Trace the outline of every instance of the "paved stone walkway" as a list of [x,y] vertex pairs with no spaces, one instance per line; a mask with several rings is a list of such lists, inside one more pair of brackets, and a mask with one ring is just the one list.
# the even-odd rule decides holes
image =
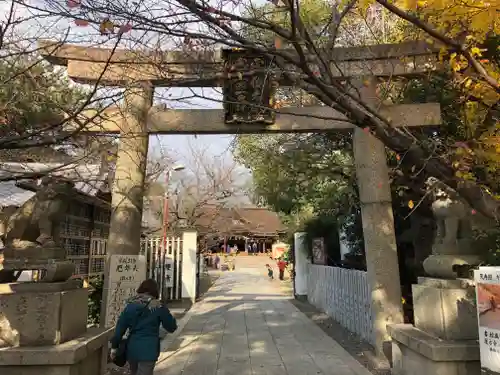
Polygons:
[[236,272],[222,272],[216,283],[205,296],[204,300],[193,307],[189,314],[190,318],[178,336],[170,343],[168,351],[162,354],[156,368],[156,375],[369,375],[370,373],[333,340],[288,301],[289,297],[284,296],[278,280],[268,281],[264,264],[270,259],[253,259],[237,258]]

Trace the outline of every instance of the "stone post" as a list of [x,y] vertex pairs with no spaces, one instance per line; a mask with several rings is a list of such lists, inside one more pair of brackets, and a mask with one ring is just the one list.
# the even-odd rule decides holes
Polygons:
[[141,86],[128,88],[125,94],[125,116],[121,130],[120,136],[112,195],[112,212],[107,249],[107,255],[139,255],[144,189],[144,185],[146,170],[148,146],[147,116],[152,104],[153,88],[145,83]]
[[[385,147],[381,142],[368,132],[356,127],[354,131],[353,144],[356,170],[361,208],[368,278],[370,284],[373,316],[373,331],[376,354],[383,356],[385,343],[391,340],[386,325],[403,322],[399,268],[388,172]],[[378,104],[374,81],[368,84],[357,84],[363,101],[374,108]]]
[[294,234],[294,255],[295,261],[294,294],[297,299],[307,299],[308,289],[308,276],[309,266],[308,268],[310,262],[307,256],[306,246],[305,239],[305,233],[301,232]]
[[[112,209],[110,225],[110,231],[107,244],[107,255],[101,312],[101,327],[105,324],[108,309],[108,293],[110,289],[110,272],[115,272],[110,269],[111,257],[117,255],[125,255],[138,256],[140,252],[140,246],[144,188],[147,161],[148,143],[149,138],[147,125],[148,112],[151,108],[154,88],[148,83],[144,82],[126,89],[124,97],[124,104],[123,119],[115,169],[115,176],[112,191]],[[133,288],[128,288],[128,293],[133,293]]]
[[197,270],[197,233],[193,231],[189,232],[184,232],[182,238],[182,299],[189,299],[193,304],[196,300],[196,295],[198,279]]

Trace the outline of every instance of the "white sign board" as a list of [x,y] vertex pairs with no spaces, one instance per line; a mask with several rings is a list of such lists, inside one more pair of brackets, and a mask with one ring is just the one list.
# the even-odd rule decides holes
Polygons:
[[500,373],[500,267],[480,267],[479,270],[475,270],[474,274],[476,283],[476,294],[478,318],[481,368],[494,373]]
[[109,272],[109,282],[108,280],[109,289],[107,294],[106,309],[105,326],[110,327],[114,326],[120,314],[123,310],[128,299],[136,294],[136,291],[141,282],[145,280],[146,276],[146,258],[142,255],[113,255],[110,257]]
[[174,261],[171,257],[166,257],[165,260],[165,275],[164,286],[168,288],[172,288],[174,284],[174,277],[173,273],[174,267]]

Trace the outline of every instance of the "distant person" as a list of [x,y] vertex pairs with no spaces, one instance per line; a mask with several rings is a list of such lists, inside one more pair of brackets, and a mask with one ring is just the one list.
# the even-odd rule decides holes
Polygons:
[[270,280],[273,280],[274,279],[273,272],[274,274],[272,267],[268,264],[266,264],[266,265],[268,272],[268,276]]
[[252,248],[253,253],[257,253],[257,246],[256,242],[254,242],[253,241]]
[[287,264],[282,258],[279,258],[277,264],[279,271],[279,280],[284,280],[284,274]]
[[[126,306],[119,316],[113,337],[111,339],[111,350],[110,357],[115,364],[122,366],[128,361],[131,375],[153,375],[155,365],[160,353],[160,338],[159,331],[160,323],[167,332],[172,333],[176,331],[177,327],[176,319],[171,314],[168,308],[159,301],[158,285],[154,279],[147,279],[141,283],[137,291],[137,295],[129,299]],[[124,334],[129,331],[128,338],[123,340]]]
[[220,260],[219,254],[217,253],[214,260],[214,264],[216,269],[218,269],[219,268]]

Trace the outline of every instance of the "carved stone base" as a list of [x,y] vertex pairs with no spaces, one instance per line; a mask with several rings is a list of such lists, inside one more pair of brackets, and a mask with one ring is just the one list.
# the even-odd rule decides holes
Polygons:
[[458,255],[460,254],[451,255],[433,254],[426,258],[423,263],[423,267],[428,276],[443,278],[448,279],[455,279],[457,275],[452,266],[459,265],[477,265],[481,263],[481,257],[477,255]]
[[0,374],[6,375],[102,375],[106,372],[107,364],[108,342],[113,329],[106,330],[98,328],[91,328],[85,333],[72,340],[59,345],[42,346],[32,347],[19,347],[5,348],[0,351]]
[[477,311],[475,305],[475,286],[472,280],[465,279],[449,280],[426,278],[420,277],[417,284],[412,286],[415,327],[437,338],[444,340],[478,340],[478,332]]
[[85,333],[87,325],[88,290],[81,287],[81,280],[72,280],[67,282],[55,283],[32,283],[28,282],[4,284],[0,284],[0,346],[38,346],[60,344],[73,339]]
[[388,331],[392,338],[392,375],[421,375],[425,374],[454,375],[481,375],[479,347],[477,340],[442,340],[434,337],[408,324],[401,324],[397,325],[388,325]]

